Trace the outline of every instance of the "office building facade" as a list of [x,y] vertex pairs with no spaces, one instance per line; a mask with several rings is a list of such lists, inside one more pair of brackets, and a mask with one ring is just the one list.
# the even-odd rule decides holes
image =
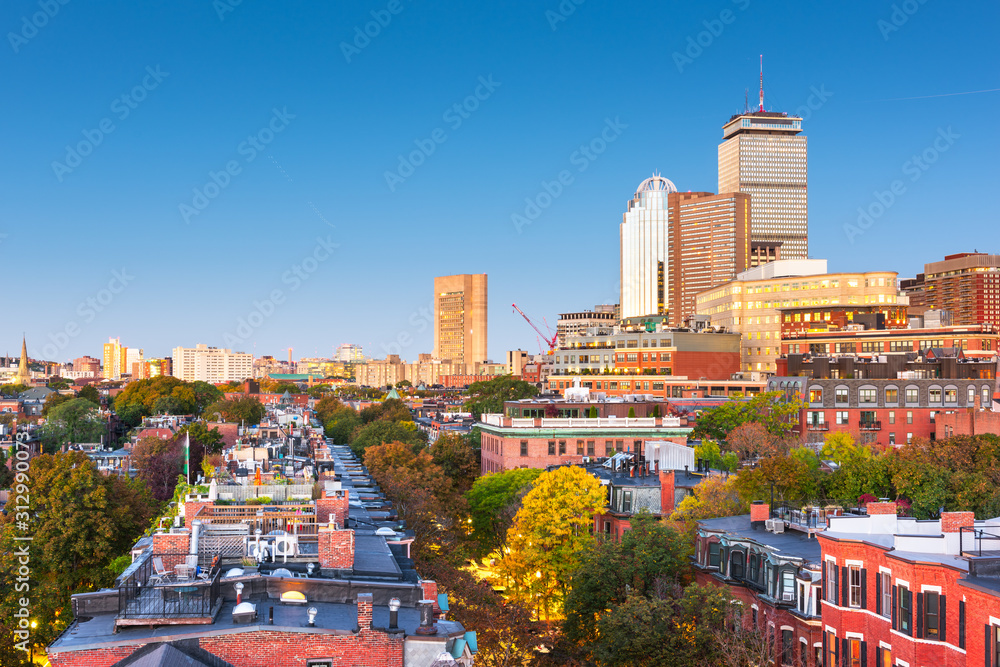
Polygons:
[[103,375],[105,379],[114,380],[119,380],[125,374],[129,372],[127,361],[128,355],[128,348],[120,344],[120,338],[109,338],[109,342],[104,344],[103,349]]
[[592,311],[586,311],[560,314],[557,323],[557,343],[560,348],[565,345],[568,338],[582,333],[592,327],[611,326],[617,323],[620,315],[620,307],[616,305],[596,305]]
[[901,289],[910,296],[911,305],[950,311],[953,325],[973,325],[987,323],[1000,328],[1000,255],[981,253],[962,253],[946,256],[942,261],[925,264],[925,271],[914,279],[902,281]]
[[801,133],[802,118],[774,112],[752,112],[733,116],[723,127],[723,140],[718,149],[719,173],[719,192],[738,192],[751,196],[751,242],[779,243],[783,259],[803,259],[808,257],[807,190],[807,139]]
[[195,348],[178,347],[173,349],[172,366],[173,376],[189,382],[202,381],[211,383],[240,382],[253,376],[253,357],[251,353],[234,352],[229,349],[210,347],[204,344],[197,344]]
[[447,359],[460,364],[483,362],[487,359],[488,292],[486,274],[462,274],[434,278],[434,341],[433,358]]
[[622,318],[665,314],[669,306],[669,284],[667,274],[669,247],[669,234],[668,195],[678,192],[676,186],[668,179],[655,175],[642,182],[629,202],[620,227],[620,313]]

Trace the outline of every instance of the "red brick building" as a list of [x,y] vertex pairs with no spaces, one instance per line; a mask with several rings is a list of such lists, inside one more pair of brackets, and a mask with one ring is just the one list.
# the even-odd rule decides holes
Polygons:
[[1000,656],[1000,520],[976,521],[972,512],[944,512],[939,520],[921,521],[897,516],[895,503],[869,503],[866,516],[838,516],[829,518],[829,528],[817,535],[822,552],[822,607],[824,664],[857,666],[864,665],[899,665],[945,667],[995,667]]
[[987,323],[1000,328],[1000,255],[981,253],[960,253],[947,256],[942,261],[925,264],[924,271],[914,279],[901,281],[900,289],[909,295],[911,304],[931,308],[951,311],[955,324],[963,325]]

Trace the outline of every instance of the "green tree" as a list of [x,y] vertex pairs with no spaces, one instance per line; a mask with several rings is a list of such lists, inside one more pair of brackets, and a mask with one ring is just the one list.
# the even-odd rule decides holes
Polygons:
[[47,421],[41,432],[41,439],[46,453],[53,453],[64,445],[72,443],[88,443],[99,442],[102,435],[106,434],[106,424],[100,415],[98,406],[85,399],[75,398],[58,405],[50,411]]
[[502,412],[504,402],[533,397],[538,394],[538,389],[533,385],[509,374],[491,379],[472,383],[467,390],[468,398],[465,403],[465,408],[470,411],[477,420],[484,414]]
[[189,434],[191,439],[192,445],[196,445],[206,452],[213,453],[221,452],[223,445],[223,437],[217,428],[211,428],[203,421],[196,421],[180,429],[177,434],[176,439],[182,441],[185,434]]
[[250,396],[218,401],[206,407],[203,413],[205,419],[211,421],[220,419],[226,422],[241,422],[249,426],[259,424],[266,414],[266,409],[260,401]]
[[860,497],[869,493],[877,498],[895,498],[895,491],[892,481],[890,467],[894,454],[886,452],[876,454],[847,456],[837,470],[825,479],[828,496],[846,505],[857,503]]
[[426,434],[419,430],[414,422],[402,422],[378,420],[358,427],[350,443],[352,450],[361,457],[367,448],[389,442],[402,442],[412,446],[422,446],[426,444],[427,438]]
[[488,474],[475,480],[471,488],[465,495],[470,514],[474,549],[478,555],[483,556],[502,549],[505,545],[509,529],[521,504],[521,499],[530,489],[542,470],[533,468],[519,468],[497,473]]
[[335,396],[328,395],[321,398],[315,405],[314,410],[318,420],[325,425],[336,413],[345,409],[351,409],[346,406]]
[[[170,401],[160,403],[161,412],[165,410],[172,414],[190,414],[196,412],[198,393],[192,385],[172,376],[157,376],[157,377],[130,382],[115,398],[114,405],[116,414],[128,425],[133,427],[139,425],[143,417],[157,414],[157,400],[166,397],[172,397]],[[203,388],[203,395],[209,390]]]
[[[67,402],[73,398],[72,396],[64,395],[54,392],[47,396],[43,405],[42,416],[47,417],[55,407]],[[95,402],[93,403],[97,404],[100,402]]]
[[201,414],[204,409],[211,404],[224,399],[224,394],[219,388],[212,384],[202,381],[195,381],[191,383],[191,388],[194,394],[194,410],[195,414]]
[[748,399],[741,396],[735,396],[720,406],[703,411],[699,416],[691,436],[693,438],[708,438],[721,441],[725,441],[729,434],[742,424],[750,422],[762,424],[772,435],[782,437],[788,434],[797,421],[798,413],[806,406],[801,400],[788,400],[782,391],[760,393]]
[[429,448],[434,463],[441,467],[445,475],[452,481],[457,493],[463,494],[470,489],[479,475],[480,467],[478,452],[472,449],[467,440],[460,435],[446,432],[441,434],[435,442]]
[[812,501],[818,499],[818,481],[815,469],[810,465],[809,461],[798,456],[785,455],[761,459],[755,467],[742,469],[734,480],[734,487],[746,505],[755,500],[769,499],[772,487],[776,498],[794,504],[800,504],[807,501]]
[[[81,452],[70,452],[63,454],[39,456],[31,460],[31,469],[22,482],[27,486],[29,528],[33,539],[28,547],[30,551],[32,616],[39,621],[34,638],[43,646],[64,630],[72,615],[69,607],[71,594],[95,590],[112,583],[115,577],[107,568],[113,559],[127,552],[137,538],[148,526],[160,508],[141,483],[114,475],[105,475]],[[9,512],[0,525],[0,617],[10,619],[24,593],[15,591],[15,578],[19,563],[19,551],[27,544],[14,539],[24,534],[17,524],[17,513]]]
[[525,497],[508,533],[509,550],[502,562],[502,571],[512,581],[514,594],[521,599],[532,601],[537,599],[547,612],[553,602],[557,604],[565,599],[573,573],[578,569],[581,554],[595,542],[591,530],[593,515],[605,506],[606,492],[598,480],[581,468],[566,466],[542,473],[537,479],[531,491]]
[[572,641],[595,644],[603,640],[597,634],[598,622],[607,611],[625,603],[630,594],[653,597],[658,587],[678,582],[687,568],[687,544],[676,531],[665,526],[647,513],[637,513],[630,520],[630,528],[618,542],[610,540],[597,542],[582,556],[580,566],[573,575],[571,589],[566,601],[564,631]]
[[5,396],[16,396],[26,391],[29,387],[23,384],[7,384],[3,385],[0,385],[0,395]]
[[90,385],[86,385],[77,392],[77,398],[80,398],[88,400],[98,405],[102,403],[100,394],[94,386]]

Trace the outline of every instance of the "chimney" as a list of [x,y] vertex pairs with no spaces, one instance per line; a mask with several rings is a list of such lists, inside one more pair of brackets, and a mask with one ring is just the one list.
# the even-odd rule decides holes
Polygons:
[[941,527],[942,533],[956,533],[960,532],[960,528],[969,528],[974,525],[975,517],[974,512],[943,512],[941,515]]
[[371,630],[372,626],[373,602],[373,595],[370,593],[363,593],[357,595],[358,621],[359,630],[363,632]]
[[665,517],[673,514],[675,503],[675,474],[673,470],[667,471],[660,470],[658,474],[660,485],[660,514]]
[[897,506],[895,502],[874,502],[876,503],[869,502],[866,506],[868,515],[897,515]]
[[423,599],[417,603],[417,607],[420,613],[420,625],[416,630],[416,634],[421,635],[435,635],[437,632],[437,628],[433,621],[433,610],[434,600]]
[[750,509],[751,529],[757,530],[763,527],[766,520],[770,518],[770,507],[764,500],[757,500],[752,502]]

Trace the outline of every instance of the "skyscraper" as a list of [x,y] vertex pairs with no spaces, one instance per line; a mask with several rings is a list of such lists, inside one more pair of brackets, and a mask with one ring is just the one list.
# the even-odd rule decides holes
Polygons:
[[109,342],[104,344],[103,349],[103,375],[105,379],[114,380],[120,380],[122,375],[130,372],[127,363],[128,348],[120,345],[120,338],[109,338]]
[[780,244],[780,258],[785,259],[803,259],[808,257],[807,224],[807,139],[800,135],[802,118],[781,113],[758,111],[735,115],[723,126],[724,138],[718,149],[719,167],[719,192],[739,192],[751,195],[751,244]]
[[668,179],[655,175],[641,182],[629,203],[620,226],[620,313],[622,318],[663,315],[669,306],[669,286],[667,278],[667,267],[669,243],[668,194],[677,192],[676,186]]
[[462,274],[434,278],[434,338],[433,357],[440,359],[449,359],[454,363],[467,364],[486,361],[487,354],[487,274]]
[[1000,255],[972,252],[945,256],[943,260],[925,264],[924,273],[917,275],[916,279],[901,281],[900,289],[909,296],[911,306],[947,310],[951,312],[953,324],[965,326],[987,323],[1000,327]]

